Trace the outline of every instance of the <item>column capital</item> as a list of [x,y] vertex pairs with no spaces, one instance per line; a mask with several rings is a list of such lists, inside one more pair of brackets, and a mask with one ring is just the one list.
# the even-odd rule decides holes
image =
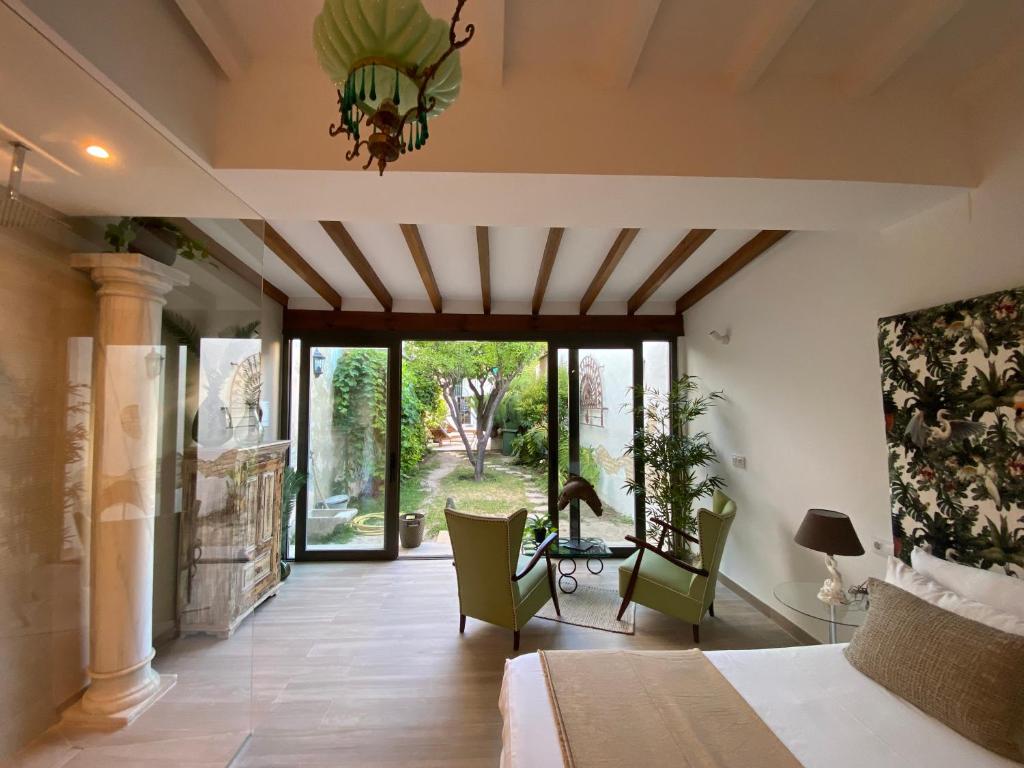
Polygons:
[[140,253],[78,253],[70,255],[72,268],[87,272],[99,287],[98,296],[123,296],[165,303],[164,296],[176,286],[187,286],[191,280],[185,272],[158,262]]

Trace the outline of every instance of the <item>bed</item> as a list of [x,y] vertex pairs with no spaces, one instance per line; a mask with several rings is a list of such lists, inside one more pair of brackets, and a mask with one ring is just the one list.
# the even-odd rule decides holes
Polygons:
[[[706,652],[710,661],[805,768],[907,768],[911,766],[993,768],[1020,768],[1020,764],[987,751],[899,698],[852,667],[843,654],[843,644],[776,649]],[[527,654],[507,661],[499,703],[503,718],[503,744],[501,762],[502,768],[562,768],[563,762],[557,729],[539,655]]]

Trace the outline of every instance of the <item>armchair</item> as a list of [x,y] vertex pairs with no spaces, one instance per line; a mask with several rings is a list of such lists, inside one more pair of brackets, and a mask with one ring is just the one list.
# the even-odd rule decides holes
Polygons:
[[460,605],[460,633],[464,633],[467,616],[513,630],[513,649],[519,650],[521,628],[551,598],[558,616],[560,612],[548,550],[557,542],[557,532],[552,532],[538,547],[532,557],[521,556],[520,551],[527,515],[527,509],[520,509],[508,517],[480,516],[457,511],[450,505],[444,509],[454,554]]
[[[629,536],[625,537],[639,548],[619,567],[619,593],[623,600],[618,614],[620,618],[630,602],[636,602],[693,624],[693,641],[699,644],[699,626],[706,612],[714,616],[713,604],[719,566],[728,534],[736,512],[736,504],[720,491],[715,491],[712,500],[712,510],[702,509],[698,511],[698,538],[676,528],[663,519],[651,519],[662,528],[657,545]],[[687,563],[662,549],[670,531],[699,546],[701,558],[699,566]]]

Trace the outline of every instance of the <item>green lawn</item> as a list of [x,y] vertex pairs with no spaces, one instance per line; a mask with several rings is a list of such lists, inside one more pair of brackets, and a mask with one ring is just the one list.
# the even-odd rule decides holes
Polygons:
[[[506,459],[495,456],[488,459],[483,480],[474,481],[472,468],[465,460],[441,481],[438,492],[430,502],[427,518],[427,535],[432,536],[447,528],[443,510],[445,501],[450,497],[454,499],[457,509],[478,514],[497,515],[507,515],[523,507],[532,512],[534,507],[544,502],[531,502],[527,497],[527,491],[532,490],[546,493],[546,481],[543,472],[513,465]],[[505,464],[529,475],[528,479],[494,469],[496,464]]]

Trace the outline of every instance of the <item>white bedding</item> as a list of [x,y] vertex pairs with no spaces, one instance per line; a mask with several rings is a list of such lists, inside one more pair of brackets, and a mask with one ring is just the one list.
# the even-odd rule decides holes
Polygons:
[[[894,695],[852,667],[842,654],[843,644],[793,648],[710,652],[705,654],[805,768],[909,768],[920,765],[929,768],[1020,768],[1020,765],[983,749]],[[563,762],[546,683],[537,654],[529,654],[507,661],[499,704],[504,718],[501,766],[505,768],[563,768]]]

